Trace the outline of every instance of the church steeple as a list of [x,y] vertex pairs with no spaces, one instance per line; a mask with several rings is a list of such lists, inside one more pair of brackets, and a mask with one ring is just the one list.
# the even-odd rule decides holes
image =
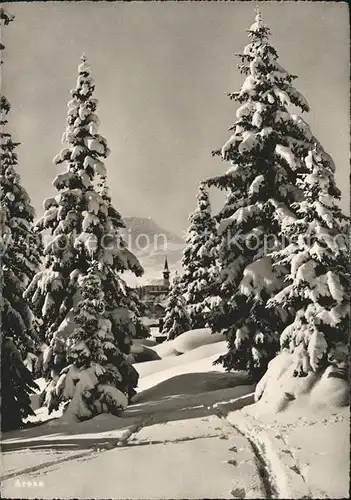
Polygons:
[[169,282],[170,274],[170,273],[168,265],[167,257],[166,256],[165,261],[163,274],[164,282],[164,286],[170,287],[170,280]]

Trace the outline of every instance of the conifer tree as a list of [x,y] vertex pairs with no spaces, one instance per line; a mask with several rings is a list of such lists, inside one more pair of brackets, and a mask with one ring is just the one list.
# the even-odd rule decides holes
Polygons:
[[348,364],[348,331],[350,318],[349,297],[350,292],[349,235],[348,219],[342,212],[336,201],[340,198],[340,192],[335,183],[334,170],[329,162],[325,162],[317,144],[308,154],[305,160],[307,171],[297,182],[304,194],[303,200],[292,205],[297,220],[283,228],[283,234],[289,244],[273,254],[274,260],[277,265],[287,266],[286,285],[279,293],[269,300],[270,307],[281,307],[294,313],[280,338],[281,346],[289,348],[294,354],[295,366],[294,376],[306,376],[308,372],[325,368],[330,361],[346,371]]
[[126,285],[126,291],[129,301],[128,305],[128,309],[133,313],[133,323],[135,330],[134,338],[139,339],[144,339],[150,336],[148,328],[143,324],[141,319],[146,313],[146,306],[142,302],[137,292],[133,289]]
[[[87,351],[91,352],[89,364],[99,360],[98,372],[104,370],[110,359],[95,341],[97,336],[102,336],[101,330],[97,331],[97,319],[93,320],[88,332],[83,333],[79,312],[83,291],[81,285],[91,273],[92,265],[101,283],[101,296],[99,300],[103,306],[103,320],[111,323],[110,329],[105,332],[105,340],[109,345],[108,349],[118,353],[113,359],[122,378],[121,384],[125,387],[132,383],[129,371],[123,368],[119,360],[129,353],[132,341],[131,314],[128,309],[129,301],[124,282],[120,278],[119,273],[128,270],[139,276],[143,271],[138,260],[127,248],[120,232],[123,222],[121,216],[112,205],[106,181],[106,169],[103,161],[109,154],[106,139],[98,134],[99,120],[95,112],[99,101],[92,97],[96,85],[90,75],[90,67],[83,56],[79,68],[76,88],[71,91],[72,99],[68,104],[67,127],[62,140],[68,144],[54,159],[55,164],[66,163],[66,171],[56,176],[53,184],[59,193],[44,202],[45,214],[37,223],[38,229],[50,231],[52,238],[44,249],[45,259],[43,270],[36,274],[26,293],[32,302],[37,316],[42,320],[47,333],[47,340],[50,345],[44,357],[43,365],[51,383],[46,392],[49,410],[58,405],[56,384],[61,371],[67,363],[67,345],[74,351],[78,348],[71,345],[89,341],[86,335],[92,338]],[[68,333],[64,333],[66,324],[72,325]],[[81,365],[80,370],[88,369],[86,365]],[[80,318],[77,326],[76,317]]]
[[182,264],[184,272],[182,278],[182,283],[185,297],[190,319],[192,329],[206,327],[208,315],[215,300],[217,287],[218,272],[218,268],[216,260],[216,252],[218,243],[217,236],[216,222],[212,216],[209,195],[205,185],[201,183],[197,197],[197,207],[194,212],[190,214],[189,219],[190,224],[186,241],[186,246],[183,253]]
[[[290,206],[303,195],[296,183],[297,174],[304,171],[303,159],[316,141],[307,124],[301,117],[288,111],[291,104],[303,111],[310,109],[306,100],[293,86],[292,82],[296,77],[288,72],[279,64],[277,52],[269,42],[270,32],[258,9],[255,20],[248,32],[250,41],[240,55],[239,71],[246,76],[241,91],[228,95],[240,104],[236,112],[237,119],[231,129],[233,134],[217,154],[230,163],[230,167],[225,174],[209,180],[208,184],[227,191],[226,203],[218,216],[220,241],[219,258],[221,269],[221,303],[212,316],[211,322],[213,330],[224,330],[227,336],[229,352],[218,360],[228,369],[248,369],[255,378],[260,377],[279,348],[279,336],[287,319],[285,310],[277,308],[266,309],[266,301],[281,289],[284,268],[277,266],[273,269],[269,251],[280,243],[278,237],[282,227],[287,224],[291,215]],[[322,157],[328,162],[330,158],[321,150]]]
[[[40,238],[34,234],[33,227],[34,211],[27,193],[21,184],[20,178],[16,170],[18,163],[16,149],[19,144],[13,141],[10,133],[6,131],[7,118],[11,105],[5,96],[1,96],[0,103],[0,202],[2,213],[2,223],[1,286],[1,375],[2,383],[1,424],[3,430],[18,428],[24,419],[33,412],[30,406],[30,395],[36,387],[32,374],[27,369],[23,363],[28,353],[36,352],[38,340],[32,325],[32,313],[23,297],[24,290],[38,268],[40,257]],[[0,9],[0,18],[1,24],[7,25],[15,18],[4,9]],[[1,43],[1,51],[5,47]]]
[[179,276],[176,274],[173,279],[167,302],[166,306],[165,317],[162,332],[163,334],[167,335],[167,340],[172,340],[181,334],[189,330],[190,330],[190,321],[186,306],[185,300],[182,294],[182,288]]
[[126,407],[127,399],[124,393],[128,393],[129,388],[121,374],[121,370],[126,358],[117,345],[112,330],[112,323],[106,316],[106,304],[102,283],[103,276],[94,263],[87,273],[78,280],[81,288],[81,299],[75,310],[75,328],[73,333],[68,339],[68,359],[73,362],[62,371],[55,387],[55,395],[60,399],[73,400],[68,410],[69,414],[82,420],[103,412],[117,414]]

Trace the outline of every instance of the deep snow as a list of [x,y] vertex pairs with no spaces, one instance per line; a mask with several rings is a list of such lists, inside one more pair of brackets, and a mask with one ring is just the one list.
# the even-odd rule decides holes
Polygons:
[[[3,438],[3,460],[4,478],[1,495],[10,498],[92,498],[244,498],[317,498],[344,498],[348,493],[349,449],[348,430],[349,420],[349,407],[338,408],[327,405],[315,405],[309,400],[311,383],[295,381],[295,398],[284,405],[278,404],[285,386],[289,363],[285,360],[277,362],[268,382],[258,385],[255,396],[261,399],[254,405],[254,389],[244,373],[227,373],[211,363],[225,348],[225,342],[219,338],[213,343],[197,346],[198,339],[207,335],[206,331],[185,333],[184,337],[155,347],[160,351],[164,350],[163,359],[137,364],[140,375],[140,387],[134,402],[120,418],[104,414],[82,423],[68,424],[62,418],[55,418],[41,425],[5,434]],[[43,408],[36,412],[43,417]]]

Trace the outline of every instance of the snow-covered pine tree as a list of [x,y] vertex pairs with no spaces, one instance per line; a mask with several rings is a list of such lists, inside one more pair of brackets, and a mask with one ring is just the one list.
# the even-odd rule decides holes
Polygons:
[[297,219],[283,228],[283,234],[289,244],[273,254],[274,260],[277,265],[287,266],[289,271],[285,279],[286,287],[268,301],[271,307],[281,307],[294,312],[290,324],[285,328],[280,338],[281,346],[289,348],[294,354],[295,362],[294,376],[306,376],[309,372],[324,368],[330,362],[345,370],[345,375],[348,365],[348,353],[350,310],[349,298],[350,294],[349,228],[348,219],[342,212],[336,201],[340,198],[340,192],[335,183],[334,172],[331,163],[326,161],[317,146],[307,154],[305,161],[307,173],[301,175],[298,184],[304,194],[303,200],[292,205]]
[[[2,259],[5,253],[7,248],[10,241],[11,234],[10,229],[7,223],[6,216],[6,210],[4,206],[0,203],[0,258]],[[2,291],[3,279],[3,270],[1,264],[0,268],[1,278],[0,284],[1,286],[1,291]],[[2,299],[2,294],[1,292],[0,296]],[[0,304],[2,304],[1,300]],[[1,185],[0,188],[1,190]]]
[[120,368],[125,364],[126,357],[117,346],[112,329],[112,323],[106,316],[106,303],[103,289],[102,274],[98,269],[98,263],[93,264],[86,274],[79,279],[79,284],[81,288],[81,299],[75,310],[75,330],[68,340],[68,359],[72,359],[72,364],[62,370],[55,388],[55,395],[71,402],[68,409],[68,416],[82,420],[103,412],[117,414],[127,406],[127,396],[123,393],[128,393],[128,387],[120,372]]
[[26,191],[21,184],[16,168],[18,161],[15,149],[19,144],[13,142],[10,134],[3,129],[7,121],[6,117],[2,114],[1,121],[1,156],[0,175],[1,197],[0,201],[6,213],[7,223],[11,231],[11,239],[3,259],[3,265],[4,287],[3,291],[4,305],[4,314],[2,326],[3,330],[14,337],[15,342],[25,357],[27,350],[35,349],[33,341],[37,339],[32,327],[32,314],[27,302],[23,298],[23,294],[29,282],[33,277],[39,266],[40,258],[41,241],[39,235],[34,233],[34,210],[30,203],[30,199]]
[[150,336],[148,328],[143,324],[141,319],[146,313],[146,306],[142,303],[138,294],[133,288],[126,286],[126,290],[127,296],[129,300],[128,308],[133,314],[133,319],[132,319],[135,329],[135,333],[134,338],[139,339],[144,339]]
[[218,275],[218,268],[216,256],[218,243],[216,223],[212,215],[208,190],[204,184],[200,184],[197,199],[197,207],[194,212],[190,214],[189,219],[190,224],[186,240],[186,246],[183,253],[182,264],[184,272],[181,279],[185,298],[189,314],[191,327],[193,329],[206,327],[208,315],[216,299],[216,294]]
[[176,273],[173,279],[167,302],[163,327],[162,332],[163,334],[167,335],[167,340],[172,340],[186,331],[190,330],[190,321],[186,306],[185,299],[182,293],[182,286],[180,278]]
[[268,252],[275,245],[279,243],[276,239],[283,225],[289,222],[290,213],[289,206],[301,197],[301,191],[296,185],[297,173],[304,170],[303,160],[315,140],[308,125],[300,116],[289,112],[289,105],[293,105],[303,112],[309,109],[307,101],[292,85],[295,76],[286,71],[279,63],[277,52],[269,42],[270,31],[257,8],[255,21],[248,31],[250,42],[240,55],[239,71],[247,77],[240,91],[229,96],[240,104],[236,112],[237,119],[232,128],[233,134],[218,153],[232,165],[225,174],[210,180],[208,184],[227,191],[226,203],[218,215],[220,240],[219,257],[221,269],[221,303],[214,313],[211,322],[213,330],[224,330],[227,335],[229,352],[218,360],[228,369],[248,369],[255,378],[260,378],[279,347],[279,336],[287,319],[283,310],[266,309],[266,301],[281,288],[284,270],[277,266],[274,270]]
[[[68,125],[62,139],[68,144],[54,159],[55,164],[66,162],[66,171],[56,176],[53,184],[59,193],[44,202],[45,214],[37,223],[38,229],[50,231],[52,238],[44,250],[45,260],[43,269],[37,273],[26,292],[27,297],[31,300],[37,316],[42,320],[47,331],[47,340],[50,345],[44,357],[44,369],[51,380],[47,392],[47,402],[50,409],[57,405],[55,386],[61,371],[67,363],[66,345],[71,334],[75,340],[77,308],[82,298],[81,283],[89,273],[93,262],[100,277],[105,319],[111,322],[114,349],[128,355],[133,336],[131,314],[126,305],[128,301],[124,283],[118,273],[128,270],[140,276],[143,271],[137,259],[126,247],[119,230],[123,225],[120,214],[113,208],[106,184],[106,170],[103,161],[109,154],[106,139],[98,134],[99,119],[95,113],[98,103],[92,96],[96,85],[90,75],[91,69],[83,55],[79,68],[76,88],[71,91],[72,99],[68,104]],[[129,372],[121,366],[116,367],[122,375],[124,387],[133,385]],[[100,353],[101,365],[109,361]],[[92,360],[99,354],[92,353]]]
[[[2,382],[1,421],[2,431],[20,427],[24,418],[33,413],[30,404],[30,395],[37,386],[34,381],[32,373],[25,367],[24,360],[28,354],[36,351],[38,339],[32,326],[32,313],[23,297],[23,293],[28,283],[38,268],[40,257],[40,239],[33,231],[34,210],[30,203],[29,196],[21,184],[19,175],[16,171],[18,160],[15,150],[19,143],[13,142],[11,134],[6,131],[7,116],[11,108],[10,103],[4,95],[0,97],[0,201],[2,216],[1,281],[1,378]],[[7,25],[15,18],[1,7],[0,12],[1,25]],[[1,43],[1,51],[5,47]]]
[[[34,389],[38,388],[34,382],[32,374],[25,366],[19,350],[12,337],[6,336],[6,332],[2,327],[0,331],[1,351],[1,431],[7,431],[19,428],[27,416],[34,414],[30,405],[30,394],[34,393]],[[6,220],[6,209],[0,204],[0,325],[3,325],[3,319],[7,313],[7,309],[4,311],[4,292],[3,259],[6,254],[7,249],[11,243],[11,232]]]

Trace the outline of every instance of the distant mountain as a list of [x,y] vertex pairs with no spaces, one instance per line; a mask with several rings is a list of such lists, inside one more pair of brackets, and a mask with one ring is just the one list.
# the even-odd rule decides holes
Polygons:
[[181,259],[185,243],[183,239],[177,235],[160,227],[152,218],[130,217],[125,217],[124,220],[126,227],[123,231],[126,242],[129,248],[136,254],[144,268],[145,272],[143,278],[136,280],[132,279],[128,280],[132,286],[136,283],[141,284],[153,279],[162,278],[164,263],[166,256],[168,261],[171,275],[176,271],[180,272],[181,268]]
[[125,235],[131,248],[140,250],[144,247],[151,245],[164,245],[164,243],[172,246],[173,244],[178,245],[184,245],[183,239],[175,234],[160,227],[152,218],[130,217],[126,217],[123,219],[126,225]]

